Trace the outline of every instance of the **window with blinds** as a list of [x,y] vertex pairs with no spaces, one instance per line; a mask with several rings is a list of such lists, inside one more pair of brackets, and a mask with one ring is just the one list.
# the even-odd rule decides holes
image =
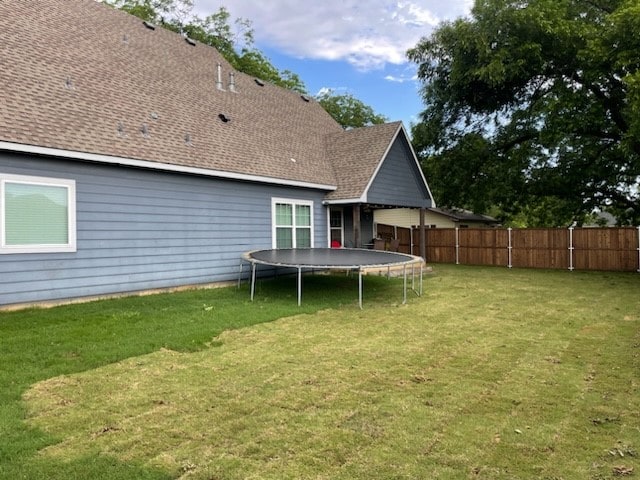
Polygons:
[[75,181],[72,180],[0,174],[0,253],[30,253],[69,252],[76,251],[75,218]]

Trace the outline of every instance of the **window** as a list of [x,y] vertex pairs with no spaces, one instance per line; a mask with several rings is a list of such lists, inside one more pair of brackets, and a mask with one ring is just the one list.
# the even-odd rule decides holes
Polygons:
[[76,251],[75,198],[75,181],[61,179],[0,174],[0,253],[29,253],[72,252]]
[[273,231],[272,240],[273,248],[309,248],[313,247],[313,231],[312,220],[313,202],[305,201],[282,199],[272,199],[272,219]]

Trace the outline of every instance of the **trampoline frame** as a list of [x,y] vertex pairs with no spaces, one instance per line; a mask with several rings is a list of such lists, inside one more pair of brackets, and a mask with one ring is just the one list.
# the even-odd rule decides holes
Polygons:
[[[390,267],[403,266],[403,305],[407,300],[407,267],[411,267],[412,284],[411,289],[418,296],[422,296],[423,284],[423,258],[416,256],[402,253],[377,250],[346,248],[337,249],[325,248],[318,248],[306,249],[279,249],[290,251],[301,252],[307,250],[335,252],[356,251],[360,256],[374,253],[378,256],[387,254],[390,258],[402,256],[406,260],[376,263],[329,264],[323,263],[293,263],[270,261],[255,258],[253,255],[262,252],[275,252],[277,249],[266,249],[247,251],[241,255],[239,270],[238,287],[240,287],[243,271],[243,265],[247,263],[251,264],[250,281],[250,299],[254,301],[257,265],[265,265],[280,268],[292,268],[297,270],[297,294],[298,306],[301,306],[302,294],[302,276],[303,270],[337,270],[358,271],[358,303],[361,310],[363,303],[363,269],[387,268],[387,277],[390,278]],[[419,264],[419,289],[415,288],[415,266]]]

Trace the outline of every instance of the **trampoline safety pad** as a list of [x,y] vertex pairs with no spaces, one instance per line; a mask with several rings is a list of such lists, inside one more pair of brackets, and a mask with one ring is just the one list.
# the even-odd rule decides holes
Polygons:
[[[302,295],[302,271],[315,269],[324,270],[350,270],[358,272],[359,298],[359,307],[362,308],[363,286],[363,273],[365,269],[374,268],[382,268],[403,267],[403,304],[407,301],[407,270],[411,269],[412,283],[412,290],[418,295],[422,295],[422,271],[423,261],[421,257],[402,253],[377,250],[341,248],[304,248],[302,249],[272,249],[248,251],[241,256],[238,286],[241,282],[244,264],[248,262],[251,266],[250,279],[250,293],[252,302],[255,294],[256,273],[257,265],[263,265],[275,267],[293,268],[297,269],[297,291],[298,305],[301,305]],[[419,289],[415,288],[415,268],[419,266]]]

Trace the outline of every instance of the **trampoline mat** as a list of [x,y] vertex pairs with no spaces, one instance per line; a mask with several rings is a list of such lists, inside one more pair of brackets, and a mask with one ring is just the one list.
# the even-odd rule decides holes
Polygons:
[[310,248],[306,249],[274,249],[253,251],[244,254],[247,261],[277,266],[312,268],[357,268],[369,266],[383,266],[396,265],[416,262],[419,258],[412,255],[378,250],[354,249],[342,248],[338,249],[332,248]]

